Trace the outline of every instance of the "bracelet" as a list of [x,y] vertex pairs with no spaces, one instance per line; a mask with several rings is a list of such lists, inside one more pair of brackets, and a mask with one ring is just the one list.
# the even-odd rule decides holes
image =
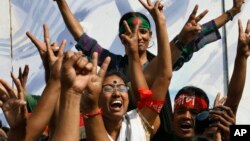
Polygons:
[[142,100],[146,99],[152,96],[152,91],[147,89],[142,88],[138,88],[138,90],[137,90],[139,93]]
[[100,115],[102,114],[102,110],[99,108],[94,111],[89,113],[83,114],[84,119],[87,119],[95,116]]
[[184,43],[180,41],[179,36],[178,34],[173,40],[174,43],[177,48],[178,48],[182,53],[185,47],[185,44]]
[[229,10],[225,12],[227,13],[226,14],[229,16],[229,20],[231,20],[232,21],[234,17],[232,12]]

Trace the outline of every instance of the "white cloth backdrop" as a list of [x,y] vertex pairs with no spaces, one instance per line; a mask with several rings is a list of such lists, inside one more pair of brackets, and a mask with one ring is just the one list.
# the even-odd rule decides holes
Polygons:
[[[0,0],[0,12],[2,13],[0,17],[0,66],[1,68],[0,77],[11,83],[9,72],[12,71],[17,75],[18,68],[28,64],[30,67],[29,79],[27,85],[28,91],[33,94],[40,95],[44,87],[44,72],[40,57],[35,47],[26,36],[25,32],[29,31],[43,41],[43,35],[42,24],[48,24],[52,41],[60,41],[65,38],[68,42],[67,46],[67,50],[71,49],[75,50],[74,46],[75,42],[66,28],[56,4],[53,0]],[[250,2],[248,1],[243,5],[242,13],[235,17],[234,21],[227,24],[227,38],[229,75],[225,73],[225,60],[223,60],[224,51],[223,50],[224,45],[222,40],[209,44],[205,48],[194,54],[190,62],[186,63],[180,70],[174,73],[170,89],[171,99],[173,99],[177,91],[184,86],[189,85],[195,85],[205,90],[209,95],[212,107],[214,98],[217,92],[226,93],[226,77],[231,76],[233,67],[238,34],[237,27],[237,18],[242,18],[245,27],[246,20],[250,17],[247,12],[247,7],[250,8]],[[104,47],[118,54],[124,54],[123,48],[118,38],[118,23],[121,16],[128,11],[140,11],[147,15],[153,23],[150,16],[140,4],[137,0],[67,0],[72,11],[84,27],[87,33],[96,39]],[[200,6],[198,13],[208,8],[209,12],[206,16],[200,23],[204,23],[218,16],[222,13],[222,1],[216,0],[208,0],[204,1],[196,0],[163,0],[165,7],[164,11],[167,18],[167,23],[170,39],[174,38],[180,31],[182,27],[187,20],[196,3]],[[250,124],[250,109],[247,105],[247,102],[250,102],[250,95],[249,97],[250,88],[248,87],[250,79],[247,78],[244,92],[237,115],[237,124]],[[155,31],[153,36],[154,46],[148,50],[154,53],[157,52],[156,47],[157,43],[155,39]],[[232,8],[232,0],[226,0],[226,9]],[[2,120],[4,120],[2,113],[1,115]]]

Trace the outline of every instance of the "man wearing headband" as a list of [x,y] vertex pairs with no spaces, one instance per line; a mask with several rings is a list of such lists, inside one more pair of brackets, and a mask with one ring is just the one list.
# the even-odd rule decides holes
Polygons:
[[207,110],[208,110],[209,104],[209,100],[206,93],[204,91],[199,88],[192,86],[187,86],[183,88],[177,93],[177,94],[175,98],[174,105],[173,124],[174,134],[175,132],[174,140],[178,140],[191,141],[195,135],[194,128],[194,119],[196,115],[202,111]]

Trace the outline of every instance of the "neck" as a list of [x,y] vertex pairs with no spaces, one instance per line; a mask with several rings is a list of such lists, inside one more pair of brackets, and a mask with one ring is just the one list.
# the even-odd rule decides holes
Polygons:
[[146,64],[144,63],[148,62],[147,55],[146,51],[142,53],[139,53],[139,54],[141,65]]
[[122,123],[122,119],[120,120],[111,120],[107,118],[103,117],[105,127],[107,132],[111,137],[113,140],[117,140],[119,135],[120,130]]

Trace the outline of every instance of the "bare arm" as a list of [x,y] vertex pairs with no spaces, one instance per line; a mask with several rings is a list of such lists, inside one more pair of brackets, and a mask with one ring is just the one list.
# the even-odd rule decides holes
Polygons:
[[[196,16],[198,8],[198,5],[196,5],[190,16],[188,20],[184,26],[181,31],[177,36],[177,37],[170,42],[171,52],[172,64],[175,64],[177,60],[178,60],[182,53],[184,46],[193,40],[197,37],[201,30],[201,27],[199,23],[198,22],[206,15],[208,11],[206,10],[197,16]],[[159,70],[155,69],[157,65],[156,60],[158,59],[153,59],[149,64],[147,68],[144,71],[145,76],[149,86],[151,86],[155,77],[153,76],[159,72],[157,71]],[[159,25],[165,23],[165,27],[166,25],[166,22],[159,20],[157,22],[157,18],[154,18],[156,25],[156,30],[160,31],[161,31],[161,29],[159,30],[159,27],[164,28],[163,26],[161,26]],[[159,53],[165,52],[160,50],[158,50],[158,54]],[[162,39],[158,38],[159,34],[157,37],[157,40],[162,40],[163,38]],[[166,36],[165,39],[168,39],[168,36]],[[157,41],[161,44],[161,41]],[[166,30],[164,29],[162,30],[164,31]],[[157,33],[158,34],[161,32]]]
[[[140,101],[141,98],[138,89],[142,89],[149,90],[145,77],[143,73],[142,67],[140,61],[138,50],[138,34],[139,22],[136,23],[134,31],[131,31],[126,21],[124,21],[124,25],[127,32],[125,34],[121,34],[121,38],[122,38],[125,44],[126,53],[128,54],[128,58],[129,64],[128,62],[129,67],[129,71],[131,80],[132,89],[133,93],[137,96],[137,102]],[[158,113],[152,110],[146,106],[142,107],[141,106],[140,112],[142,116],[143,116],[150,125],[149,124],[150,128],[154,123],[158,116]]]
[[[131,82],[134,87],[134,92],[138,93],[138,88],[149,89],[149,86],[153,93],[152,97],[151,95],[152,100],[159,101],[164,101],[165,97],[171,78],[172,74],[172,69],[170,49],[165,20],[165,17],[162,11],[163,6],[160,3],[160,1],[158,1],[153,5],[150,0],[146,2],[142,0],[140,0],[143,6],[150,12],[154,19],[156,23],[157,31],[157,36],[159,44],[158,48],[159,50],[158,55],[156,61],[156,68],[159,72],[155,76],[152,86],[148,85],[145,78],[140,64],[138,52],[138,32],[139,24],[138,22],[135,29],[133,33],[125,22],[127,33],[122,35],[123,39],[128,42],[126,48],[126,52],[129,58],[129,67],[131,78]],[[149,107],[145,106],[140,109],[142,115],[147,121],[150,125],[154,125],[154,123],[158,120],[158,112]],[[156,127],[153,132],[154,132],[158,129]],[[162,58],[164,54],[164,60]]]
[[[166,82],[166,81],[171,79],[172,75],[172,69],[165,69],[168,68],[172,68],[172,63],[168,61],[172,60],[171,59],[171,53],[172,47],[170,51],[170,49],[169,40],[167,32],[166,20],[162,10],[163,6],[157,2],[154,7],[153,5],[149,3],[147,4],[141,0],[141,2],[148,11],[149,11],[153,18],[155,22],[156,26],[156,31],[158,46],[158,54],[156,58],[150,62],[149,66],[145,69],[144,73],[145,75],[149,86],[151,87],[153,82],[155,82],[156,77],[163,77],[163,80]],[[174,47],[173,50],[176,51],[175,49],[177,49],[180,54],[180,50],[176,47]],[[162,66],[162,69],[155,69],[157,68],[161,68]],[[166,88],[167,88],[169,84],[168,85],[166,84]],[[167,78],[164,76],[168,76],[168,78]]]
[[67,0],[56,0],[57,3],[60,11],[62,15],[64,21],[68,29],[69,30],[76,41],[79,41],[79,39],[84,32],[84,30],[82,26],[81,26],[79,22],[74,16],[70,10],[70,9],[66,1]]
[[1,79],[0,80],[0,106],[8,123],[10,127],[10,130],[8,134],[8,141],[14,141],[18,140],[23,141],[25,138],[25,130],[27,119],[27,112],[26,103],[24,100],[24,91],[22,88],[20,81],[16,78],[15,78],[13,74],[11,73],[12,80],[13,80],[17,88],[17,90],[16,90],[10,86],[7,82]]
[[80,101],[81,95],[86,86],[89,79],[89,73],[92,69],[92,65],[88,61],[86,57],[83,57],[81,53],[74,54],[74,53],[70,51],[65,54],[64,59],[62,66],[61,73],[61,94],[60,98],[59,119],[58,117],[57,125],[54,136],[53,135],[53,140],[58,141],[67,141],[71,140],[73,141],[77,141],[79,140],[79,136],[80,106]]
[[232,76],[229,84],[227,98],[225,105],[231,108],[234,114],[236,115],[237,110],[239,103],[241,99],[245,84],[247,64],[247,59],[250,54],[250,35],[249,37],[250,29],[250,20],[248,20],[246,29],[247,30],[243,31],[241,20],[238,21],[239,29],[239,36],[238,43],[237,52],[235,60],[234,68]]
[[215,19],[214,20],[217,27],[218,28],[222,27],[223,26],[230,20],[233,20],[229,18],[233,18],[236,15],[241,12],[241,8],[243,3],[244,3],[245,0],[233,0],[234,3],[232,8],[230,9],[226,12],[221,15]]
[[[163,5],[160,4],[160,1],[157,1],[154,6],[151,2],[146,3],[145,1],[140,0],[141,2],[144,6],[150,13],[154,20],[156,25],[156,31],[158,46],[158,53],[157,57],[153,60],[155,63],[154,69],[158,71],[154,73],[153,78],[152,85],[148,81],[148,84],[153,93],[152,98],[154,100],[161,101],[165,100],[165,96],[166,96],[171,79],[172,75],[172,67],[171,52],[168,34],[167,30],[166,21],[163,11]],[[142,109],[142,113],[149,122],[151,125],[155,125],[154,123],[158,120],[155,116],[156,112],[151,111],[151,112]],[[149,67],[153,68],[152,66],[148,66],[149,69]]]
[[[99,96],[102,90],[102,85],[108,66],[110,62],[110,57],[106,58],[98,72],[97,71],[97,62],[98,54],[94,52],[93,56],[92,65],[93,63],[93,68],[88,85],[87,89],[83,95],[82,94],[82,99],[81,104],[82,114],[85,115],[91,113],[96,113],[100,110],[98,107]],[[108,135],[103,122],[102,115],[99,113],[97,114],[84,119],[85,123],[85,128],[87,139],[89,141],[101,141],[99,140],[105,141],[109,141]]]
[[[48,63],[48,69],[45,71],[50,71],[50,75],[46,86],[39,101],[27,123],[27,125],[26,132],[27,130],[26,140],[36,140],[41,134],[44,130],[47,125],[48,125],[56,106],[57,100],[59,96],[60,92],[60,69],[62,60],[63,52],[66,42],[64,41],[60,47],[59,50],[56,56],[52,49],[50,43],[50,39],[49,35],[48,28],[45,24],[44,26],[44,32],[45,44],[46,48],[44,51],[43,56],[47,56],[46,57],[41,56],[44,63],[45,61],[47,65]],[[34,37],[30,36],[33,40],[34,42]]]

